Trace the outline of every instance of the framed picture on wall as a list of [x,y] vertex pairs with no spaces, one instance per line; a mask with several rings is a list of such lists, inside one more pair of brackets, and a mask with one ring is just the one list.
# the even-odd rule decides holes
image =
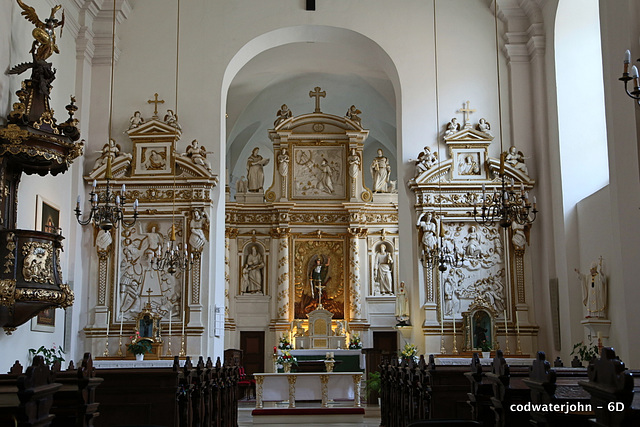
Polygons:
[[55,308],[50,308],[40,312],[37,316],[36,316],[31,319],[31,331],[50,332],[55,332]]
[[36,195],[36,220],[35,229],[38,231],[42,231],[54,234],[61,234],[60,221],[60,210],[59,206],[40,195]]

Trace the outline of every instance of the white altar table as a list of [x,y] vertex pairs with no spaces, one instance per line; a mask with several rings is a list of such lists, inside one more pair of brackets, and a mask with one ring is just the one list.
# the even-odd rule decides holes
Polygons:
[[354,407],[360,407],[360,383],[362,376],[362,372],[332,372],[330,373],[255,373],[254,377],[256,381],[256,408],[261,409],[265,401],[289,401],[289,408],[295,408],[295,400],[322,400],[322,407],[327,407],[329,400],[354,400]]

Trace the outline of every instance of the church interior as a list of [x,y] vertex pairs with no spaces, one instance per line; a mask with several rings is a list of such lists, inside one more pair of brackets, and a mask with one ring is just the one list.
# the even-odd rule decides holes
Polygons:
[[[368,393],[368,375],[382,367],[384,385],[397,359],[468,369],[475,352],[487,352],[477,364],[506,360],[514,372],[543,360],[584,361],[608,347],[630,369],[640,369],[638,306],[640,267],[640,93],[636,60],[640,53],[640,4],[633,0],[406,0],[400,3],[377,0],[190,0],[47,1],[0,0],[0,141],[1,167],[0,256],[4,268],[0,282],[0,371],[9,372],[16,362],[26,369],[37,355],[80,363],[89,352],[98,377],[105,371],[105,388],[117,370],[167,369],[197,358],[236,362],[248,387],[236,399],[248,398],[262,411],[270,400],[296,402],[281,372],[295,359],[297,372],[335,371],[329,382],[329,399],[359,401]],[[391,416],[382,387],[382,425]],[[298,387],[317,387],[307,378]]]

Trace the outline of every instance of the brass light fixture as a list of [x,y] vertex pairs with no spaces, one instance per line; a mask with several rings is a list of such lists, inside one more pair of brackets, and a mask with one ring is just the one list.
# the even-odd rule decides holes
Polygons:
[[[98,193],[97,188],[97,180],[93,181],[92,189],[89,193],[89,200],[91,204],[91,208],[89,215],[86,219],[81,219],[82,213],[80,207],[82,198],[78,195],[75,211],[76,218],[79,224],[84,226],[91,223],[97,228],[107,231],[113,228],[117,228],[119,223],[128,228],[135,224],[138,214],[138,200],[136,199],[133,204],[133,219],[126,222],[125,217],[126,189],[124,183],[118,195],[112,187],[110,182],[113,178],[112,173],[112,151],[107,151],[107,162],[105,175],[106,181],[106,187],[103,193]],[[114,0],[113,10],[112,33],[111,70],[109,108],[109,114],[108,145],[115,144],[112,138],[112,123],[113,101],[114,77],[115,38],[116,16],[116,5]]]

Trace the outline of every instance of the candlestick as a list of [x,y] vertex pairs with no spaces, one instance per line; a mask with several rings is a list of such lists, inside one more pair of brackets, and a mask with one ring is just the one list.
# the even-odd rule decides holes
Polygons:
[[519,322],[519,314],[517,310],[516,313],[516,324],[517,334],[520,335]]
[[510,354],[509,341],[508,331],[507,324],[507,314],[506,310],[504,310],[505,328],[505,350],[505,354]]
[[182,328],[182,336],[184,336],[185,331],[186,315],[186,311],[183,311],[183,315]]
[[456,326],[455,317],[455,313],[453,316],[453,343],[452,354],[458,354],[457,343]]
[[110,315],[110,312],[107,312],[106,330],[106,334],[108,338],[109,332]]
[[181,348],[179,354],[180,357],[182,357],[186,356],[185,345],[185,339],[184,335],[182,335],[181,340]]
[[121,310],[120,316],[121,314],[120,325],[120,329],[119,333],[121,337],[122,336],[123,330],[123,313]]
[[169,333],[168,331],[169,337],[171,337],[172,331],[172,312],[170,309],[169,314]]
[[172,310],[170,310],[169,313],[169,325],[168,336],[167,347],[167,351],[166,355],[168,356],[172,356],[171,343],[172,345],[172,330],[171,326],[172,322]]

